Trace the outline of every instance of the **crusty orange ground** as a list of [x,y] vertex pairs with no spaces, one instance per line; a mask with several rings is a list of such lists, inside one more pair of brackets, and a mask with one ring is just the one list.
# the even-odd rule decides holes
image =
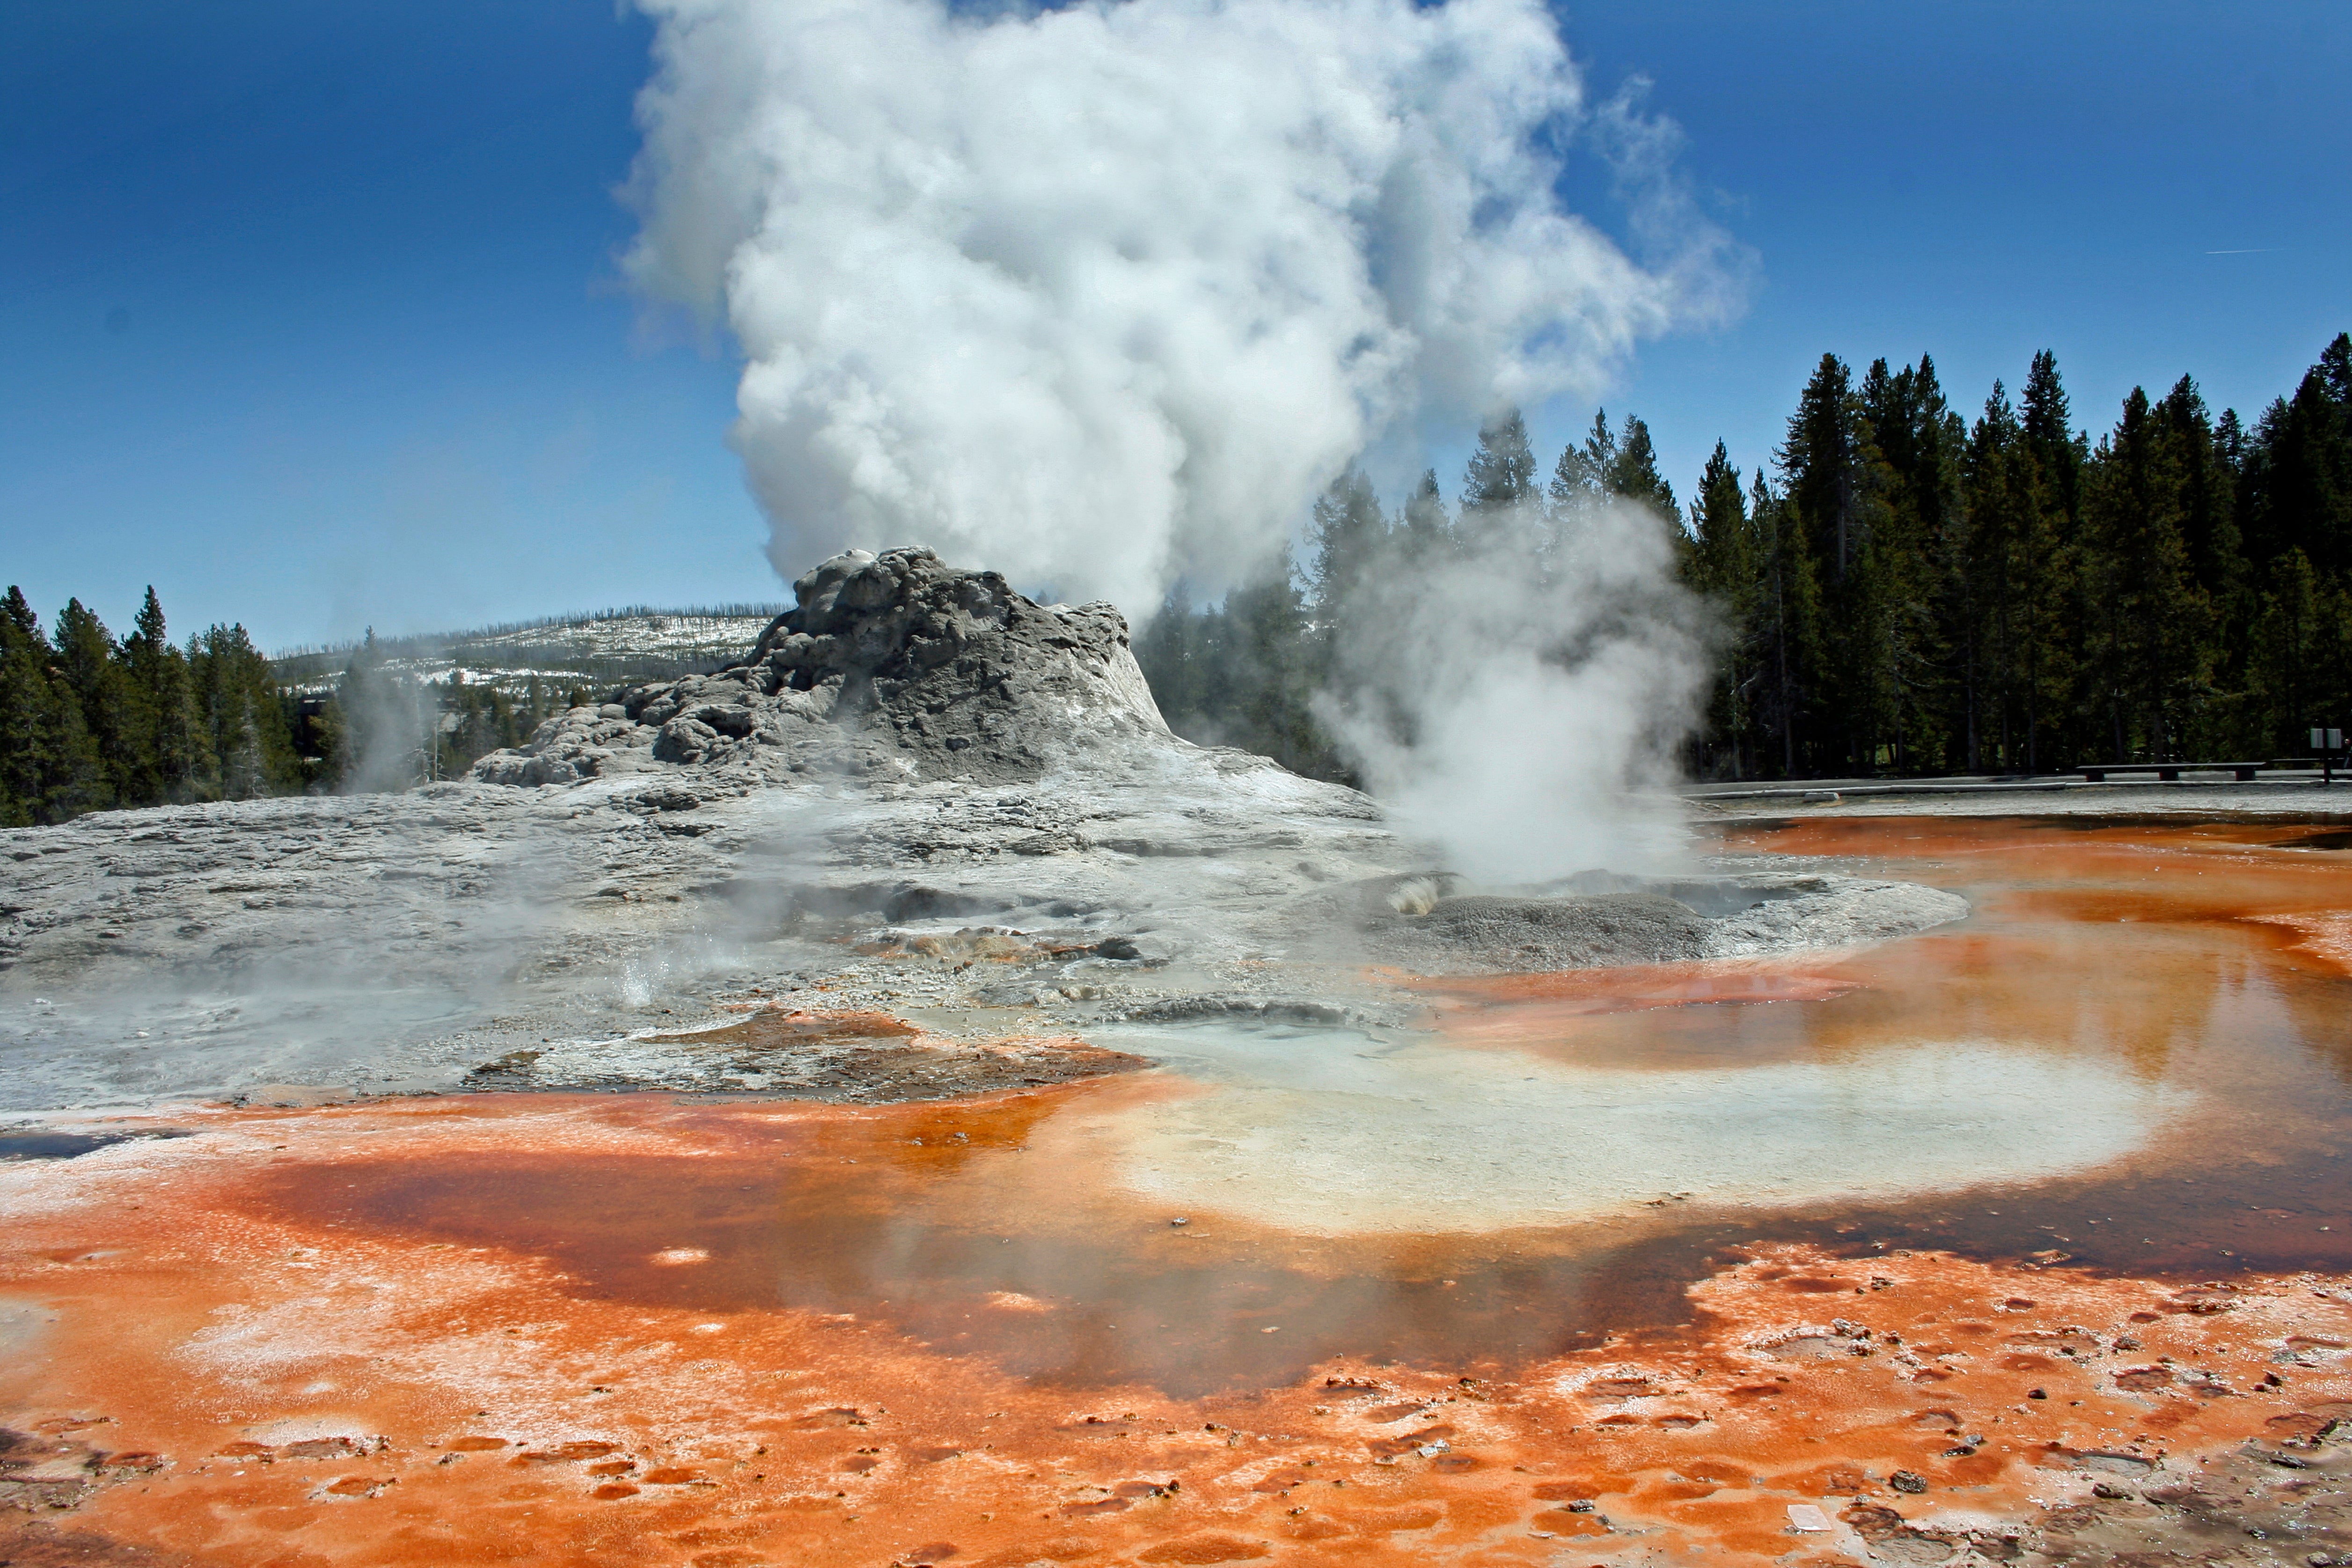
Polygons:
[[[914,1563],[1651,1563],[1855,1560],[1850,1532],[1790,1533],[1789,1503],[1866,1495],[1930,1526],[2015,1521],[2102,1478],[2083,1454],[2188,1455],[2278,1432],[2270,1422],[2352,1399],[2340,1352],[2352,1329],[2339,1278],[2242,1278],[2221,1291],[1916,1253],[1841,1258],[1805,1246],[1760,1246],[1691,1286],[1692,1321],[1460,1380],[1455,1367],[1328,1360],[1278,1385],[1173,1398],[1143,1383],[1079,1387],[1011,1375],[980,1342],[955,1352],[909,1333],[882,1301],[860,1310],[662,1303],[655,1290],[567,1272],[528,1247],[435,1241],[429,1225],[355,1220],[337,1197],[380,1163],[721,1150],[734,1118],[769,1132],[781,1116],[835,1149],[888,1142],[939,1108],[677,1107],[652,1097],[484,1097],[191,1118],[207,1135],[9,1171],[0,1291],[47,1319],[0,1368],[0,1423],[107,1452],[157,1455],[115,1469],[60,1526],[218,1564],[690,1563],[698,1568]],[[684,1278],[710,1264],[689,1248],[645,1258],[646,1278]],[[1018,1122],[1070,1089],[999,1107]],[[1052,1311],[1054,1303],[1009,1301],[999,1321]],[[1888,1489],[1898,1469],[1923,1479],[1924,1494]]]
[[[1664,1065],[1734,1049],[1746,1061],[1864,1047],[1920,1016],[2063,1049],[2104,1041],[2126,1071],[2171,1071],[2201,1041],[2211,1104],[2180,1144],[2068,1184],[1811,1216],[1689,1215],[1664,1200],[1584,1231],[1348,1241],[1283,1236],[1207,1215],[1181,1228],[1100,1179],[1088,1112],[1185,1089],[1148,1074],[934,1105],[693,1104],[660,1096],[486,1096],[174,1117],[202,1135],[0,1169],[0,1425],[37,1439],[0,1455],[1,1545],[73,1537],[45,1560],[241,1564],[1022,1564],[1025,1563],[1642,1564],[1860,1562],[1864,1547],[1841,1511],[1887,1541],[1885,1507],[1923,1529],[1995,1540],[2054,1503],[2253,1440],[2266,1450],[2352,1414],[2352,1219],[2339,1167],[2347,899],[2339,857],[2301,851],[2294,828],[1815,820],[1735,842],[1780,852],[1870,856],[1977,900],[1970,925],[1856,956],[1432,985],[1450,1040]],[[1790,1506],[1811,1503],[1832,1528],[1794,1532]]]

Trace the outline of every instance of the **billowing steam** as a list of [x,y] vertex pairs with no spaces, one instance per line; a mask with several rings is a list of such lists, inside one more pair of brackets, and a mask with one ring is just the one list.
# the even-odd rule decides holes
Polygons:
[[[639,0],[658,21],[657,73],[639,102],[646,141],[634,187],[645,225],[629,266],[640,286],[722,319],[745,354],[736,440],[775,530],[774,558],[788,577],[840,546],[919,543],[1073,598],[1101,595],[1146,615],[1177,574],[1211,591],[1256,572],[1342,465],[1391,433],[1449,426],[1458,437],[1502,404],[1594,390],[1637,339],[1726,309],[1722,236],[1691,216],[1662,168],[1670,132],[1614,102],[1593,110],[1540,0],[1150,0],[957,15],[937,0]],[[1559,199],[1564,146],[1580,135],[1613,170],[1645,251],[1639,263]]]
[[1486,887],[1537,882],[1598,867],[1643,871],[1673,869],[1685,836],[1678,806],[1664,788],[1707,670],[1709,626],[1701,603],[1675,582],[1668,522],[1632,501],[1596,499],[1555,517],[1532,504],[1477,518],[1464,548],[1419,552],[1400,530],[1358,589],[1343,622],[1321,717],[1360,763],[1367,785],[1411,824],[1444,847],[1454,870]]

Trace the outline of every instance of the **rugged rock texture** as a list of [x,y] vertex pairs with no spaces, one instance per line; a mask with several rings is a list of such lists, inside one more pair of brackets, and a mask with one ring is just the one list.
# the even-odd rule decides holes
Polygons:
[[737,1022],[698,1031],[653,1033],[625,1041],[589,1042],[515,1051],[468,1073],[464,1087],[476,1090],[681,1089],[871,1103],[961,1098],[1137,1070],[1154,1065],[1143,1058],[1100,1048],[1071,1037],[968,1041],[929,1035],[887,1014],[788,1012],[764,1006]]
[[648,762],[734,767],[757,773],[824,772],[907,779],[965,778],[990,783],[1030,780],[1093,742],[1164,737],[1167,730],[1130,649],[1125,620],[1112,605],[1044,606],[1012,590],[999,574],[950,569],[930,551],[908,547],[878,555],[855,550],[823,563],[795,583],[796,607],[772,622],[748,658],[713,675],[635,688],[612,704],[573,710],[547,722],[525,747],[483,758],[473,776],[489,784],[541,784],[643,770]]
[[1656,893],[1640,892],[1549,899],[1462,896],[1439,900],[1425,915],[1405,915],[1375,928],[1372,938],[1381,949],[1422,973],[1446,973],[1467,968],[1499,972],[1550,970],[1633,963],[1662,963],[1703,956],[1711,923],[1687,905]]
[[1502,973],[1766,955],[1885,941],[1966,917],[1969,905],[1957,895],[1913,884],[1813,874],[1653,879],[1597,871],[1549,886],[1496,894],[1461,891],[1455,877],[1429,873],[1374,879],[1294,900],[1260,928],[1347,931],[1343,942],[1381,962],[1426,975]]
[[289,798],[98,814],[62,826],[0,834],[0,1108],[138,1102],[274,1083],[392,1086],[415,1074],[440,1082],[491,1047],[584,1030],[635,1026],[677,1014],[674,988],[641,981],[650,956],[698,917],[730,876],[719,841],[663,830],[669,815],[610,784],[540,792],[449,784],[402,795]]
[[1901,935],[1966,913],[1950,894],[1832,877],[1694,878],[1670,883],[1599,873],[1549,888],[1465,889],[1361,793],[1294,775],[1262,757],[1181,742],[1162,724],[1113,609],[1036,605],[992,574],[952,570],[921,549],[842,555],[814,569],[744,660],[717,674],[636,688],[551,721],[526,748],[484,758],[470,781],[394,795],[273,800],[102,815],[0,839],[0,1109],[84,1105],[252,1089],[455,1087],[485,1064],[530,1055],[530,1082],[752,1083],[792,1093],[791,1071],[743,1068],[705,1047],[640,1048],[646,1031],[704,1016],[716,999],[897,1013],[941,1040],[1057,1035],[1120,1020],[1396,1024],[1418,1009],[1364,967],[1469,973],[1769,952]]

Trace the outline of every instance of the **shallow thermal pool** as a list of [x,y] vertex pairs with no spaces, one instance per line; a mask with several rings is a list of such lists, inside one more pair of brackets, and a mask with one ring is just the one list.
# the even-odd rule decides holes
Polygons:
[[870,1108],[609,1102],[598,1114],[658,1137],[552,1148],[519,1124],[498,1146],[341,1164],[332,1184],[289,1171],[256,1193],[264,1206],[336,1223],[516,1248],[549,1258],[588,1294],[719,1310],[782,1304],[888,1322],[927,1347],[982,1354],[1016,1373],[1083,1384],[1147,1381],[1174,1394],[1277,1383],[1336,1354],[1499,1368],[1685,1314],[1681,1290],[1733,1244],[1802,1238],[1861,1255],[1913,1246],[2145,1272],[2352,1266],[2352,1187],[2345,1170],[2352,877],[2339,835],[2304,827],[1888,818],[1815,820],[1735,831],[1725,850],[1814,857],[1961,891],[1976,909],[1966,923],[1863,952],[1428,984],[1433,1030],[1383,1037],[1343,1030],[1120,1029],[1095,1038],[1166,1059],[1168,1070],[979,1103]]

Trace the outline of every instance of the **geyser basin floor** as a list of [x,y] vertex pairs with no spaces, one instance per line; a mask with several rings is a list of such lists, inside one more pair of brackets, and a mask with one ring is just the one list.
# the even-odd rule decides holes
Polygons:
[[[1129,1186],[1177,1210],[1242,1216],[1303,1234],[1467,1232],[1610,1220],[1662,1195],[1699,1207],[1788,1207],[1839,1199],[1885,1198],[2072,1173],[2134,1154],[2191,1106],[2190,1094],[2116,1073],[2095,1059],[2069,1059],[1978,1040],[1921,1041],[1844,1059],[1673,1068],[1612,1068],[1418,1046],[1334,1062],[1328,1038],[1308,1036],[1293,1043],[1311,1058],[1290,1081],[1266,1082],[1270,1040],[1234,1039],[1217,1064],[1243,1083],[1187,1100],[1140,1105],[1098,1131]],[[1133,1046],[1193,1068],[1200,1042],[1146,1039]]]
[[[31,1436],[0,1481],[54,1557],[75,1537],[205,1563],[624,1562],[739,1568],[756,1563],[1643,1563],[1895,1560],[2100,1558],[2189,1535],[2178,1489],[2204,1478],[2210,1543],[2283,1563],[2333,1550],[2334,1449],[2278,1447],[2350,1411],[2352,1185],[2343,1172],[2347,980],[2328,947],[2352,905],[2339,852],[2296,830],[2092,828],[1908,820],[1757,829],[1731,847],[1843,856],[1969,893],[1979,914],[1963,928],[1838,959],[1436,985],[1443,1042],[1264,1042],[1271,1085],[1252,1082],[1230,1030],[1171,1070],[970,1102],[873,1108],[675,1102],[664,1097],[490,1096],[174,1118],[194,1134],[2,1167],[0,1424]],[[1137,1184],[1138,1131],[1235,1094],[1314,1099],[1349,1171],[1346,1213],[1368,1213],[1381,1141],[1354,1136],[1339,1099],[1348,1082],[1419,1085],[1438,1118],[1464,1082],[1654,1082],[1665,1094],[1805,1070],[1863,1085],[1920,1076],[1916,1051],[1955,1040],[2161,1124],[2101,1160],[2019,1110],[2029,1183],[1989,1143],[1979,1185],[1924,1194],[1627,1194],[1556,1224],[1472,1225],[1478,1191],[1528,1179],[1514,1165],[1378,1194],[1388,1215],[1426,1201],[1435,1226],[1296,1227],[1331,1204],[1313,1172],[1275,1170],[1231,1205],[1178,1210]],[[2248,1436],[2306,1468],[2198,1468]],[[1790,1502],[1820,1504],[1832,1528],[1790,1534]],[[1594,1139],[1570,1108],[1554,1140],[1570,1152]],[[1699,1109],[1687,1143],[1731,1141]]]
[[[2060,1542],[2033,1503],[2194,1480],[2196,1458],[2245,1439],[2309,1436],[2352,1405],[2342,1274],[2244,1274],[2221,1289],[1891,1247],[1875,1224],[1824,1246],[1741,1237],[1709,1256],[1668,1216],[1615,1245],[1560,1234],[1305,1246],[1273,1233],[1182,1227],[1115,1206],[943,1213],[940,1191],[1034,1157],[1040,1125],[1087,1110],[1101,1085],[968,1107],[677,1107],[645,1098],[445,1100],[203,1119],[204,1135],[11,1171],[7,1419],[39,1465],[9,1489],[33,1516],[8,1545],[126,1542],[200,1563],[872,1563],[1087,1562],[1515,1563],[1625,1562],[1851,1560],[1864,1537],[1786,1534],[1792,1501],[1847,1513],[1897,1560],[1936,1562],[1975,1531],[1996,1558]],[[2059,1521],[2093,1532],[2137,1526],[2114,1501]],[[2273,1539],[2303,1552],[2334,1538],[2262,1515]],[[2194,1236],[2249,1237],[2218,1212],[2183,1216]],[[2259,1219],[2284,1247],[2317,1215]]]

